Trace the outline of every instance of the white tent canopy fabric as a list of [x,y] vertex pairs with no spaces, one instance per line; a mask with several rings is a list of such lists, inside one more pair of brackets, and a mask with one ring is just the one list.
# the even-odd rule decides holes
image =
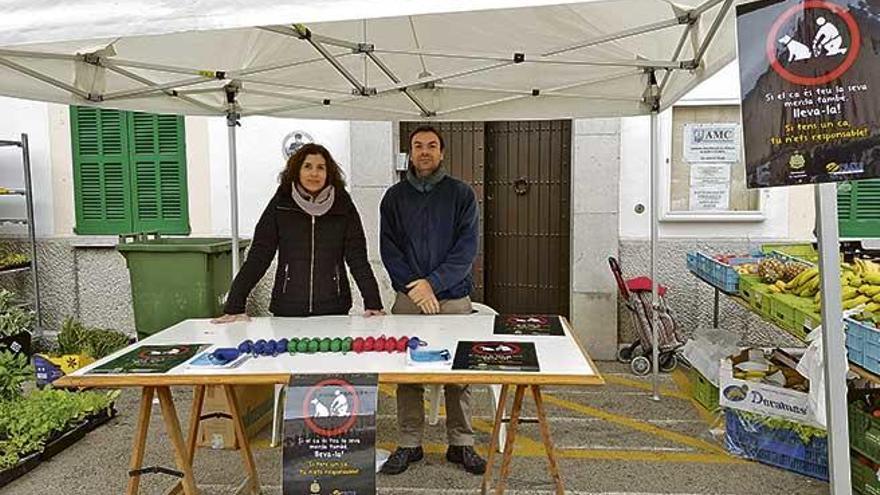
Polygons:
[[[297,0],[282,2],[263,0],[95,0],[65,4],[47,0],[4,0],[0,22],[0,95],[60,103],[189,115],[227,115],[229,124],[231,210],[234,270],[238,264],[235,126],[240,116],[254,115],[343,120],[501,120],[652,115],[652,278],[656,281],[658,210],[656,116],[692,88],[735,59],[733,3],[739,0],[469,0]],[[825,187],[819,203],[823,259],[826,267],[837,262],[833,187]],[[846,428],[831,438],[832,493],[845,493],[850,485]],[[846,361],[842,345],[825,346],[827,390],[842,391]],[[845,401],[829,400],[828,431],[846,421]],[[833,335],[840,339],[840,308],[823,305]],[[835,277],[829,278],[827,299],[834,301]],[[654,353],[654,393],[658,399],[657,357]]]
[[[676,3],[660,0],[611,0],[571,3],[504,0],[481,1],[465,2],[305,1],[283,5],[235,1],[147,2],[97,0],[71,9],[50,2],[11,1],[11,14],[0,19],[0,94],[61,103],[194,115],[222,115],[229,112],[302,118],[364,120],[498,120],[626,116],[650,113],[653,99],[645,99],[651,71],[655,71],[661,106],[666,106],[735,58],[731,0],[686,0]],[[234,91],[235,106],[230,106],[227,90]]]

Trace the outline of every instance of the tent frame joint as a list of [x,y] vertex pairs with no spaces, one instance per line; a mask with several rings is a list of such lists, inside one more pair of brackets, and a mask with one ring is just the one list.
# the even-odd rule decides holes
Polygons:
[[227,127],[232,127],[241,126],[241,113],[236,111],[228,111],[226,115]]
[[240,122],[241,116],[236,99],[238,94],[242,88],[241,82],[237,80],[232,80],[223,87],[226,95],[227,110],[226,114],[227,126],[231,128],[242,125]]
[[357,43],[355,47],[352,49],[352,53],[359,54],[364,54],[373,53],[375,50],[375,45],[371,43]]
[[305,25],[301,24],[293,24],[291,27],[296,34],[299,39],[304,40],[310,40],[312,36],[311,31]]
[[658,83],[656,75],[656,68],[651,67],[645,69],[645,72],[648,76],[648,81],[643,98],[644,103],[649,106],[651,113],[659,113],[661,106],[661,89]]
[[369,97],[378,95],[378,90],[374,87],[359,86],[361,87],[351,89],[352,95],[357,96]]
[[694,10],[690,10],[685,12],[677,18],[679,24],[684,25],[693,25],[699,20],[700,14]]
[[99,67],[103,67],[101,56],[95,53],[86,53],[81,55],[81,60],[85,63]]

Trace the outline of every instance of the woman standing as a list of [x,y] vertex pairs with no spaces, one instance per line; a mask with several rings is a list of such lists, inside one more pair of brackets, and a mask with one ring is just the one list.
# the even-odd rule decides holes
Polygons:
[[281,184],[257,223],[247,259],[234,279],[224,309],[225,315],[212,321],[219,323],[248,319],[245,310],[247,297],[269,267],[277,250],[278,262],[269,310],[276,316],[347,315],[353,303],[345,265],[349,267],[363,297],[366,316],[384,314],[377,283],[368,260],[365,237],[359,214],[344,186],[344,181],[338,166],[327,149],[318,144],[306,144],[290,157],[279,179]]

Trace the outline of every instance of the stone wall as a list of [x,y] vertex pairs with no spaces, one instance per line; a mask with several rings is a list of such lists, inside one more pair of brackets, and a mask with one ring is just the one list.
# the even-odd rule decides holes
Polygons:
[[[710,241],[684,239],[680,240],[662,240],[659,245],[658,278],[662,284],[668,286],[667,303],[674,312],[683,333],[688,336],[700,328],[712,328],[713,322],[714,290],[689,272],[686,265],[686,252],[700,249],[707,253],[743,253],[756,246],[739,239],[714,239]],[[762,346],[804,346],[801,342],[743,308],[731,302],[727,296],[721,293],[719,327],[738,333],[742,343]],[[625,241],[620,242],[620,261],[626,278],[641,275],[650,276],[650,244],[646,241]],[[619,337],[621,342],[632,342],[637,334],[628,310],[621,302],[619,306]]]

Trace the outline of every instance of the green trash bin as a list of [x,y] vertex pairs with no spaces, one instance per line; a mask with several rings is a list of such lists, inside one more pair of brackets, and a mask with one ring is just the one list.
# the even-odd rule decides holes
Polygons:
[[[117,249],[125,258],[129,272],[136,330],[140,340],[186,319],[215,317],[220,315],[231,283],[232,243],[229,238],[163,238],[156,234],[121,235]],[[242,259],[249,241],[241,240],[239,244]]]

